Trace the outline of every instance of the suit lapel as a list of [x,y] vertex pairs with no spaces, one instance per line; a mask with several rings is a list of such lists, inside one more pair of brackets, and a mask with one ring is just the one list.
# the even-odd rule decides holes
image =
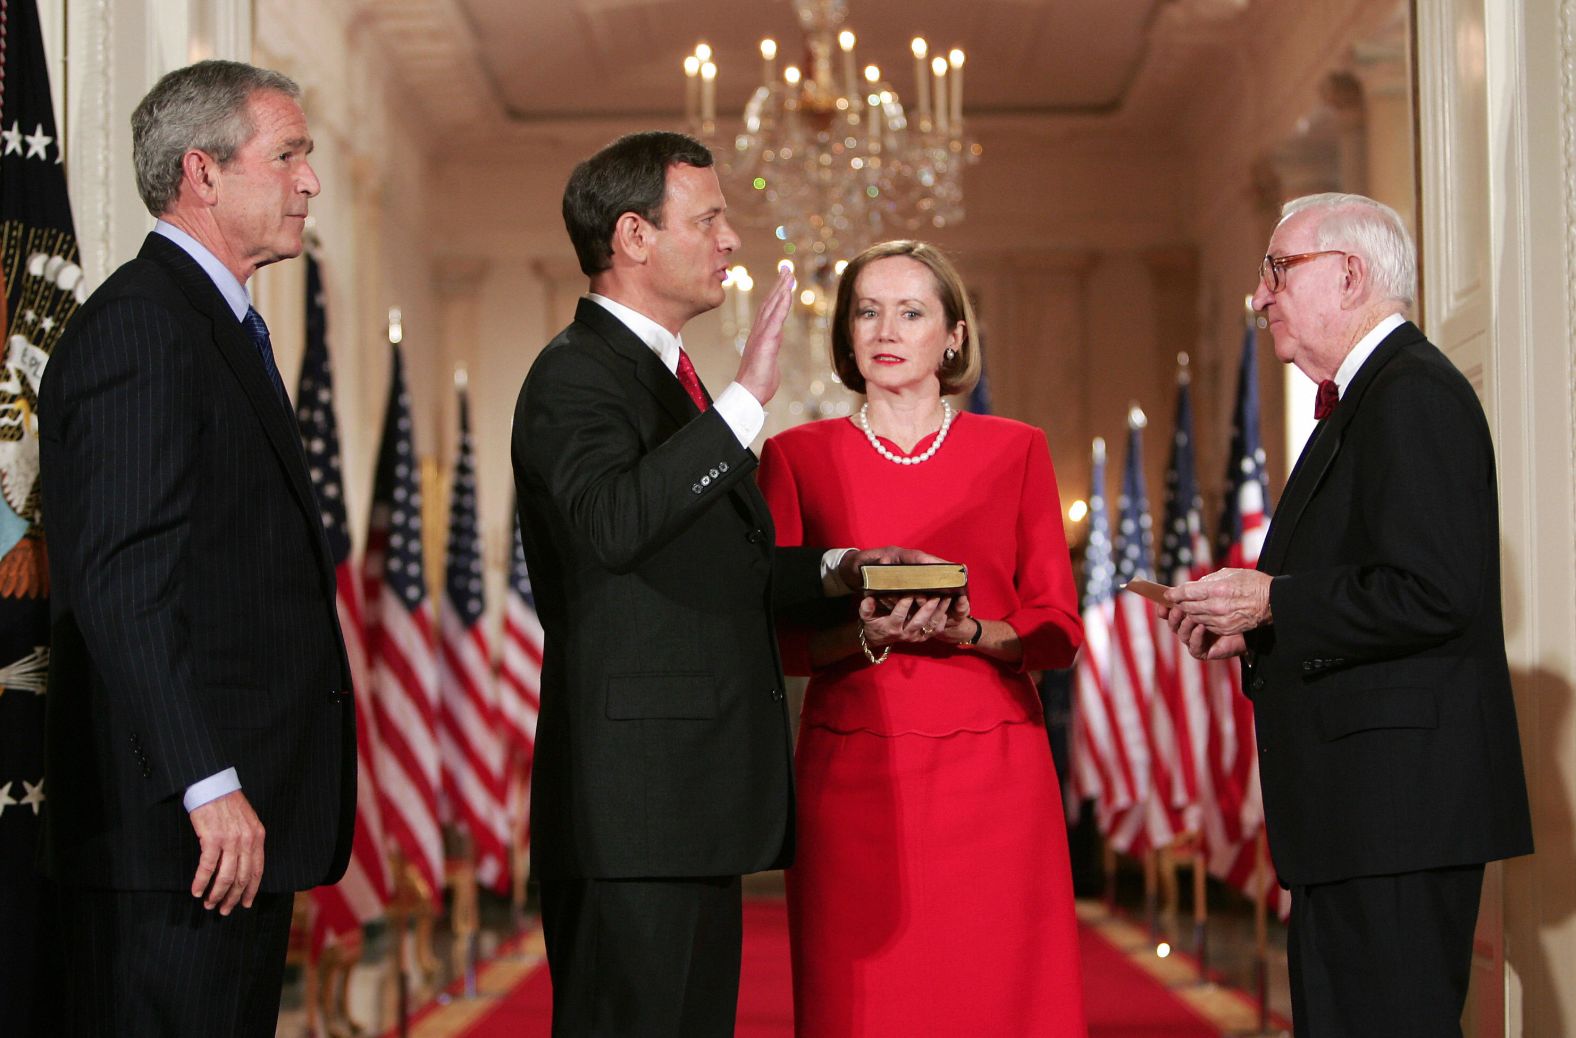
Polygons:
[[206,272],[179,247],[158,234],[149,234],[139,255],[167,269],[195,309],[211,321],[215,348],[236,379],[256,415],[268,441],[281,463],[289,484],[302,509],[317,522],[319,547],[326,565],[329,557],[326,538],[321,535],[321,510],[309,482],[300,434],[293,416],[269,379],[255,346]]
[[693,403],[672,372],[667,369],[655,352],[621,321],[600,305],[590,300],[581,299],[577,307],[576,320],[588,326],[606,341],[615,351],[633,364],[636,378],[658,401],[672,418],[680,424],[686,423],[698,413]]
[[1289,477],[1278,509],[1272,520],[1258,568],[1268,573],[1278,573],[1293,532],[1331,466],[1345,439],[1345,432],[1361,405],[1363,398],[1376,375],[1408,343],[1423,338],[1421,331],[1408,321],[1392,331],[1361,366],[1333,413],[1321,422],[1305,446]]

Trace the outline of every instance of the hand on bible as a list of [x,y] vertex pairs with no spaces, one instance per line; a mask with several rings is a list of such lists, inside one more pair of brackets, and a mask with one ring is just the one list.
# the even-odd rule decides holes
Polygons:
[[865,596],[860,601],[858,609],[859,621],[863,628],[865,643],[873,649],[899,642],[916,643],[928,640],[945,624],[952,598],[904,596],[891,603],[890,609],[874,596]]

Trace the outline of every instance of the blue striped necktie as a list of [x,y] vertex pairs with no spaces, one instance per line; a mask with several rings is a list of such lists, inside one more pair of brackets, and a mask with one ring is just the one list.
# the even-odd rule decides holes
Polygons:
[[242,322],[262,360],[265,371],[285,405],[289,408],[289,398],[276,363],[267,326],[260,314],[253,308],[249,308]]

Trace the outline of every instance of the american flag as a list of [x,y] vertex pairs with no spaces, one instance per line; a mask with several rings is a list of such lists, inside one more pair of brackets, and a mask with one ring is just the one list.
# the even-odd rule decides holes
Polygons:
[[534,753],[535,734],[540,705],[540,681],[545,642],[544,633],[536,612],[534,595],[524,554],[517,505],[511,513],[512,549],[504,612],[499,687],[499,709],[506,740],[509,816],[520,832],[516,846],[523,851],[529,841],[529,776]]
[[[1180,824],[1157,787],[1156,775],[1175,765],[1176,741],[1167,712],[1156,709],[1155,670],[1155,614],[1151,603],[1135,594],[1126,593],[1115,596],[1111,688],[1129,761],[1143,765],[1135,768],[1136,803],[1102,827],[1113,847],[1125,853],[1138,853],[1170,844],[1180,830]],[[1135,406],[1129,413],[1128,447],[1119,499],[1114,553],[1118,586],[1135,579],[1154,579],[1154,562],[1151,523],[1143,477],[1142,446],[1143,413]]]
[[[1176,738],[1176,760],[1157,772],[1161,794],[1174,809],[1180,809],[1184,829],[1194,833],[1214,806],[1207,763],[1209,718],[1206,685],[1208,668],[1220,669],[1224,664],[1208,664],[1193,659],[1168,629],[1163,618],[1157,618],[1156,657],[1157,709],[1166,711]],[[1175,423],[1166,480],[1167,495],[1158,568],[1161,581],[1172,586],[1202,577],[1211,568],[1209,543],[1204,530],[1201,499],[1196,475],[1190,383],[1186,367],[1179,369]]]
[[334,937],[355,931],[359,926],[382,915],[389,898],[390,887],[385,850],[385,837],[374,767],[376,741],[360,592],[352,567],[337,421],[334,409],[332,375],[327,343],[325,299],[319,263],[310,253],[306,258],[306,344],[296,398],[298,422],[306,453],[310,478],[316,495],[335,568],[337,610],[352,673],[357,730],[357,807],[352,855],[344,878],[332,887],[316,887],[313,893],[319,908],[315,938]]
[[483,627],[485,604],[480,536],[477,515],[475,462],[467,398],[463,385],[458,391],[460,439],[451,492],[444,589],[439,611],[440,635],[439,687],[441,704],[439,730],[446,821],[468,835],[474,855],[477,879],[483,886],[503,892],[509,888],[508,850],[509,834],[504,804],[504,744],[501,736],[489,648]]
[[392,346],[391,380],[374,485],[370,528],[364,560],[369,652],[375,682],[374,710],[381,747],[377,762],[378,784],[390,846],[415,868],[435,903],[442,897],[443,849],[438,814],[440,772],[436,725],[437,701],[437,665],[422,559],[422,497],[413,440],[409,400],[399,350]]
[[1097,816],[1102,819],[1135,802],[1135,774],[1119,732],[1120,724],[1111,695],[1112,633],[1114,622],[1115,575],[1105,494],[1106,450],[1103,438],[1093,440],[1087,540],[1084,553],[1084,587],[1082,612],[1085,640],[1075,663],[1073,725],[1073,784],[1079,800],[1096,800]]
[[[1273,881],[1266,870],[1259,870],[1257,845],[1264,825],[1251,702],[1242,694],[1240,665],[1234,659],[1214,672],[1217,678],[1210,683],[1211,754],[1223,831],[1213,839],[1206,835],[1210,871],[1251,897]],[[1256,566],[1269,524],[1268,485],[1260,434],[1255,332],[1249,327],[1243,339],[1223,509],[1217,539],[1217,555],[1226,567],[1249,568]],[[1287,904],[1282,897],[1280,907],[1284,916]]]

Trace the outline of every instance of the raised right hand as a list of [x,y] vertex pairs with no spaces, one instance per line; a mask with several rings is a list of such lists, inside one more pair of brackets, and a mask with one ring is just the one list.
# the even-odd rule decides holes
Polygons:
[[791,269],[785,264],[780,271],[779,279],[758,312],[742,354],[741,361],[735,381],[745,388],[763,407],[775,395],[781,380],[778,356],[782,342],[782,330],[791,306],[795,280]]

